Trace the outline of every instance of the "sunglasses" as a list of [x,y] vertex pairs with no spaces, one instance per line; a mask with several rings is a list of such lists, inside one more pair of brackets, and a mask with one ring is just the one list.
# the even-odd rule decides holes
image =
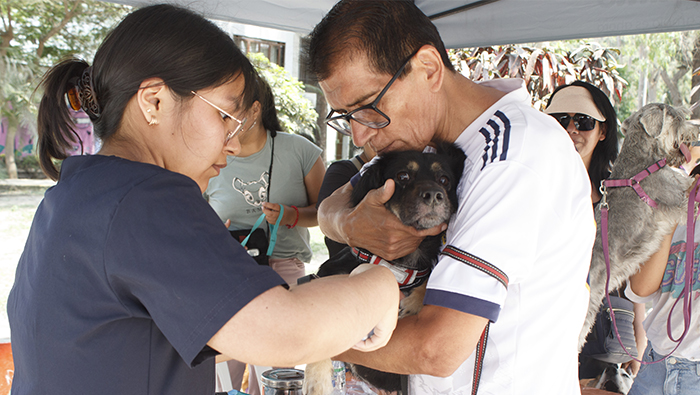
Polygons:
[[596,125],[596,119],[584,114],[577,113],[573,117],[566,113],[554,113],[550,115],[558,121],[564,129],[567,129],[571,120],[573,120],[575,128],[579,131],[589,131],[594,129]]

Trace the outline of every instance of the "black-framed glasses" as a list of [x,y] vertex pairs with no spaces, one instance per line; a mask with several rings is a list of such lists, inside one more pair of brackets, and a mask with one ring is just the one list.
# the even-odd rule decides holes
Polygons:
[[576,113],[573,117],[566,113],[552,113],[554,114],[549,114],[557,120],[561,125],[565,129],[567,129],[571,120],[573,120],[575,128],[579,131],[589,131],[594,129],[596,124],[597,120],[587,115],[578,113]]
[[344,114],[338,113],[332,109],[326,118],[326,123],[343,135],[351,136],[351,126],[350,121],[351,119],[365,126],[375,129],[383,128],[389,125],[391,121],[389,117],[377,108],[377,104],[392,85],[396,81],[417,51],[410,55],[399,69],[378,95],[372,103],[366,105]]
[[224,145],[226,145],[242,128],[245,124],[248,118],[244,118],[241,120],[229,114],[229,113],[194,91],[191,91],[192,94],[211,106],[215,109],[218,110],[224,122],[229,118],[237,123],[233,130],[229,131],[226,136],[224,141]]

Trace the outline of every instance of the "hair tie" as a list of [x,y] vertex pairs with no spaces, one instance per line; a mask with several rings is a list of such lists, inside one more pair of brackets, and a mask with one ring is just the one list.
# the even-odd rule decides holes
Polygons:
[[94,88],[92,72],[93,70],[92,66],[90,66],[84,70],[81,77],[78,81],[78,96],[82,109],[92,118],[99,118],[101,111]]

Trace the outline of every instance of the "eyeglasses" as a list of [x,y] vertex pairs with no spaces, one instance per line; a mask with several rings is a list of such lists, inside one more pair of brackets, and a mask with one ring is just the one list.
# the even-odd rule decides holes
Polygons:
[[219,111],[221,117],[224,122],[228,119],[232,119],[233,121],[237,122],[237,126],[231,131],[227,133],[224,141],[224,145],[228,143],[242,128],[245,124],[248,118],[244,118],[241,120],[231,115],[199,94],[194,91],[191,91],[192,94]]
[[573,117],[566,113],[555,113],[549,114],[553,117],[561,124],[564,129],[567,129],[572,118],[574,123],[575,128],[579,131],[589,131],[594,129],[596,124],[597,120],[589,116],[584,114],[576,113]]
[[410,55],[392,78],[382,90],[373,102],[367,105],[358,108],[346,114],[341,114],[332,109],[326,118],[326,123],[343,135],[351,136],[351,128],[350,121],[351,119],[365,126],[375,129],[383,128],[389,125],[391,121],[389,117],[377,108],[378,103],[391,86],[401,74],[412,58],[418,52],[416,51]]

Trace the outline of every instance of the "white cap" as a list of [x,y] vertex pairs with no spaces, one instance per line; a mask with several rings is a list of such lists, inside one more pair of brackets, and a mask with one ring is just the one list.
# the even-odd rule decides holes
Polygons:
[[589,91],[585,87],[579,86],[568,86],[556,92],[551,101],[549,106],[543,111],[548,114],[559,113],[579,113],[587,115],[601,122],[607,120],[595,104]]

